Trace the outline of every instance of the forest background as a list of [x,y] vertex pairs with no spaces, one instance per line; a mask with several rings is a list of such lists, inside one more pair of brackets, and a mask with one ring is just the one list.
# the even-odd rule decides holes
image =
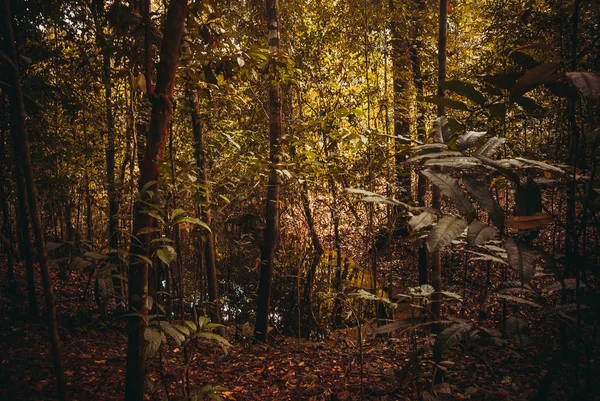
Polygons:
[[598,115],[600,92],[600,8],[594,0],[461,1],[339,0],[237,1],[137,0],[3,1],[0,89],[0,183],[3,323],[0,397],[8,399],[222,399],[597,399],[600,392],[598,342],[600,299],[598,291]]

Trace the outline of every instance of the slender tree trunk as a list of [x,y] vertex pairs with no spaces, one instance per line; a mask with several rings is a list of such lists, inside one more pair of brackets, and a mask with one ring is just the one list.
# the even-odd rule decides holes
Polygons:
[[[4,234],[5,240],[4,248],[6,249],[7,261],[8,284],[13,308],[12,312],[15,313],[14,307],[16,306],[16,286],[14,270],[13,249],[13,239],[11,225],[11,218],[8,200],[8,192],[4,188],[8,188],[9,180],[3,173],[1,178],[0,176],[0,202],[2,209],[2,216],[3,220],[2,225],[2,229]],[[4,130],[2,130],[2,135],[0,138],[0,160],[6,160]]]
[[[176,69],[179,59],[183,29],[188,9],[186,0],[170,0],[163,35],[160,54],[160,61],[157,68],[157,82],[151,97],[152,107],[151,119],[138,187],[141,193],[144,188],[156,193],[159,176],[159,164],[164,160],[165,148],[171,118]],[[135,206],[133,230],[133,234],[139,241],[131,241],[129,273],[129,301],[130,311],[138,315],[129,317],[125,400],[130,401],[142,401],[144,397],[145,367],[145,352],[146,344],[144,336],[146,326],[145,317],[148,313],[148,281],[149,267],[147,263],[139,259],[137,255],[149,256],[151,234],[137,234],[142,228],[155,226],[155,219],[146,213],[143,201],[138,201]],[[139,195],[145,202],[156,203],[156,198],[148,196],[148,190]]]
[[9,58],[11,65],[7,68],[12,88],[10,95],[11,115],[11,131],[16,161],[22,170],[27,191],[27,198],[36,244],[45,298],[46,313],[48,321],[48,332],[57,383],[57,390],[58,400],[67,400],[66,385],[61,354],[55,303],[44,236],[40,218],[36,190],[30,156],[30,149],[27,135],[26,118],[18,66],[18,59],[12,24],[12,18],[8,0],[3,0],[4,11],[5,53]]
[[[420,54],[423,47],[423,43],[420,37],[422,29],[420,17],[425,10],[425,5],[423,0],[417,0],[418,10],[418,14],[415,20],[414,35],[410,51],[410,57],[412,66],[414,86],[415,86],[417,98],[423,98],[424,94],[424,88],[423,77],[421,71],[421,59]],[[429,282],[427,252],[424,245],[419,248],[418,255],[418,273],[420,286]],[[424,143],[426,139],[425,119],[424,115],[425,111],[421,103],[417,101],[417,116],[416,121],[417,139]],[[425,199],[426,199],[427,181],[423,175],[419,174],[417,185],[417,204],[422,207],[426,206]]]
[[[447,31],[447,0],[440,0],[439,19],[438,59],[438,96],[445,97],[445,92],[442,88],[442,84],[446,81],[446,53]],[[440,314],[441,304],[442,275],[441,266],[441,256],[439,250],[430,254],[431,272],[431,283],[435,291],[432,297],[432,306],[431,310],[434,318],[439,318]],[[432,207],[438,209],[441,207],[441,192],[437,186],[433,186],[432,193]],[[446,112],[444,105],[439,105],[437,111],[438,117],[444,116]]]
[[407,41],[400,35],[400,28],[397,19],[394,0],[389,0],[389,7],[391,16],[392,52],[393,89],[394,105],[393,111],[394,123],[395,169],[396,174],[397,199],[411,199],[411,172],[409,167],[403,163],[408,157],[406,146],[410,144],[410,140],[405,140],[410,138],[410,126],[409,111],[406,106],[407,102],[406,97],[408,89],[408,75],[405,70],[405,55],[407,48]]
[[[257,340],[266,341],[267,335],[271,286],[274,263],[274,258],[279,238],[279,196],[281,181],[276,169],[282,158],[280,151],[280,140],[282,129],[282,112],[281,89],[276,64],[272,57],[269,63],[271,85],[269,89],[269,97],[270,111],[269,118],[270,166],[266,206],[266,223],[261,251],[260,273],[257,306],[255,330],[254,335]],[[279,51],[280,32],[279,21],[279,0],[266,0],[266,14],[267,18],[269,50],[272,55]]]
[[300,329],[302,337],[309,339],[311,332],[313,319],[312,306],[312,289],[317,267],[324,252],[324,249],[318,236],[315,225],[310,205],[308,194],[308,186],[306,181],[302,184],[301,193],[302,206],[309,230],[309,234],[313,245],[314,251],[309,269],[307,273],[302,295],[302,301],[300,305]]
[[[108,245],[111,250],[117,250],[119,246],[118,226],[119,222],[118,215],[119,210],[118,203],[118,196],[115,183],[115,127],[112,100],[111,66],[112,48],[104,32],[105,10],[105,5],[104,0],[94,0],[93,4],[96,27],[96,42],[102,53],[102,77],[105,95],[105,129],[107,142],[105,151],[106,157],[107,188],[108,200]],[[114,277],[113,284],[115,290],[115,294],[119,299],[122,293],[121,286],[122,284],[120,279]],[[116,265],[119,260],[117,257],[112,257],[112,262]],[[118,273],[123,274],[119,269]]]
[[[201,213],[201,217],[208,226],[212,228],[212,218],[210,208],[209,185],[207,159],[207,155],[204,142],[204,131],[199,109],[198,98],[196,93],[190,91],[189,95],[191,104],[191,116],[194,139],[196,164],[199,172],[199,184],[202,189],[199,195],[199,200]],[[204,261],[207,278],[208,294],[209,298],[213,305],[210,315],[211,321],[221,323],[221,311],[219,297],[214,235],[212,231],[206,233],[206,237],[203,241],[201,255]],[[224,330],[221,330],[221,334],[224,334]]]

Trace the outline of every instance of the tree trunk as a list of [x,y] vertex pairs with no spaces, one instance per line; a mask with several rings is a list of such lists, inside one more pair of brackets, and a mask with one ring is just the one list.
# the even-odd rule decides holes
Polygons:
[[[199,172],[199,184],[202,189],[199,196],[199,200],[201,213],[201,217],[208,226],[212,228],[212,219],[211,212],[209,207],[210,203],[208,184],[208,175],[207,156],[204,141],[204,137],[203,126],[200,115],[197,94],[190,91],[189,95],[191,103],[191,116],[194,139],[196,164]],[[212,322],[221,323],[221,311],[219,298],[218,283],[216,264],[216,256],[214,236],[213,232],[207,232],[206,237],[202,244],[202,256],[204,261],[207,278],[207,283],[209,300],[214,304],[210,316]],[[223,335],[225,330],[220,330]]]
[[[282,112],[281,91],[276,63],[272,57],[269,63],[271,84],[269,90],[269,117],[270,167],[266,206],[266,223],[261,251],[260,273],[258,295],[255,330],[254,335],[257,340],[266,341],[267,333],[272,278],[275,253],[279,238],[279,196],[281,180],[276,170],[277,166],[281,161],[280,146],[280,140],[282,128]],[[278,0],[266,0],[266,14],[267,18],[269,51],[273,54],[279,51],[280,30],[279,25],[279,7]]]
[[410,139],[410,121],[409,117],[410,113],[407,107],[406,97],[408,88],[407,75],[404,70],[406,66],[404,58],[407,47],[406,40],[401,37],[399,25],[397,21],[394,0],[389,0],[389,8],[391,16],[392,54],[393,90],[394,106],[393,110],[394,126],[395,167],[397,192],[397,199],[411,199],[411,172],[409,167],[403,163],[409,157],[405,147],[411,143],[404,138]]
[[[439,19],[438,61],[438,96],[445,97],[445,92],[442,88],[442,84],[446,81],[446,52],[447,30],[447,0],[440,0]],[[435,251],[430,256],[432,278],[431,283],[435,291],[432,297],[432,306],[431,310],[435,319],[439,318],[441,306],[441,293],[442,281],[441,262],[440,251]],[[436,186],[433,186],[432,192],[432,208],[440,209],[441,197],[440,189]],[[446,115],[445,106],[439,104],[438,109],[438,117]]]
[[[119,221],[118,216],[119,209],[115,181],[115,131],[114,116],[112,102],[111,64],[112,52],[111,47],[104,33],[105,9],[104,0],[94,0],[93,4],[96,29],[96,42],[102,53],[102,77],[105,95],[105,129],[107,142],[105,151],[106,157],[107,188],[108,202],[108,219],[109,223],[108,228],[108,245],[110,250],[117,250],[119,246],[118,225]],[[121,280],[117,278],[113,278],[113,284],[115,291],[115,295],[120,299],[122,294],[121,285]],[[116,266],[119,262],[119,258],[112,254],[111,261]],[[124,274],[119,268],[118,274]]]
[[[423,98],[424,94],[424,90],[423,77],[421,71],[421,62],[420,53],[424,44],[420,38],[422,28],[420,20],[422,14],[425,10],[425,5],[423,0],[418,0],[418,14],[415,20],[414,35],[410,51],[410,55],[413,73],[413,79],[416,92],[417,98]],[[428,269],[427,252],[424,245],[419,248],[418,255],[418,267],[419,285],[427,284],[429,280],[428,275]],[[416,121],[417,139],[424,143],[426,139],[426,132],[424,115],[425,111],[421,103],[417,101],[417,117]],[[425,202],[427,187],[427,179],[419,173],[417,185],[417,204],[422,207],[426,206]]]
[[[152,109],[151,119],[138,187],[143,201],[156,203],[154,197],[148,196],[148,190],[155,194],[159,177],[159,165],[164,159],[165,148],[171,118],[176,69],[179,58],[184,25],[188,9],[186,0],[172,0],[169,4],[163,35],[160,54],[160,61],[157,68],[157,82],[151,97]],[[136,235],[142,228],[155,226],[155,219],[146,213],[144,203],[138,200],[135,205],[133,233],[139,241],[131,241],[129,276],[129,299],[130,311],[138,315],[129,318],[125,399],[129,401],[142,401],[144,396],[145,368],[145,353],[146,343],[144,336],[146,324],[144,316],[148,315],[148,279],[149,265],[137,257],[137,255],[149,256],[150,233]]]
[[308,186],[306,181],[302,184],[301,193],[302,204],[310,235],[314,250],[314,252],[309,269],[307,273],[302,296],[302,301],[300,305],[300,328],[302,337],[309,339],[311,333],[313,320],[312,301],[312,288],[317,268],[324,251],[324,249],[318,236],[310,206],[308,194]]
[[26,118],[18,66],[18,58],[13,31],[11,14],[8,0],[4,0],[3,4],[4,8],[5,52],[12,66],[7,68],[12,88],[10,95],[11,117],[11,131],[17,167],[21,167],[27,191],[27,198],[30,216],[35,237],[38,256],[45,298],[46,313],[48,321],[48,332],[57,383],[57,390],[58,400],[67,400],[66,385],[61,354],[54,295],[50,276],[48,259],[38,206],[37,195],[33,174],[30,156],[30,149],[27,135]]
[[[9,179],[2,171],[2,177],[0,177],[0,204],[2,208],[2,219],[3,217],[2,228],[5,242],[4,247],[6,249],[7,261],[7,274],[9,290],[13,307],[12,309],[12,313],[16,312],[15,307],[17,306],[16,301],[16,286],[14,270],[13,249],[13,239],[11,225],[11,218],[8,200],[8,194],[5,190],[5,183],[8,189]],[[0,160],[6,160],[4,129],[0,138]]]

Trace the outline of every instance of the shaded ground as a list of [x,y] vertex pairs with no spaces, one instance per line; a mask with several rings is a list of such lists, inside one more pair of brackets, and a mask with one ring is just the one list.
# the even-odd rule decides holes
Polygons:
[[[189,344],[185,349],[169,342],[160,354],[150,360],[148,386],[154,390],[149,399],[182,400],[186,368],[184,361],[188,358],[189,388],[192,396],[207,385],[225,387],[219,394],[225,400],[360,400],[369,400],[463,399],[482,400],[529,400],[536,392],[549,364],[553,339],[542,329],[535,331],[530,344],[522,348],[510,343],[492,346],[458,345],[447,353],[443,365],[447,371],[444,384],[430,389],[432,369],[430,344],[425,336],[404,335],[398,339],[367,337],[362,348],[362,371],[356,329],[348,329],[321,343],[301,341],[294,339],[279,339],[269,346],[241,341],[226,353],[218,346],[204,343]],[[89,301],[82,301],[83,278],[73,276],[57,293],[64,360],[71,400],[121,400],[124,392],[126,342],[125,323],[117,319],[101,319]],[[0,335],[0,400],[54,400],[54,383],[44,324],[23,318],[26,307],[24,284],[20,277],[16,318],[11,315],[11,304],[4,287],[0,299],[3,312]],[[565,399],[562,381],[571,374],[567,368],[558,372],[547,399]]]

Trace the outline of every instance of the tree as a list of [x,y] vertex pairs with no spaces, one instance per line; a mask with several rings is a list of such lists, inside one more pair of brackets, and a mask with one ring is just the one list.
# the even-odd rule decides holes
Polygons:
[[255,338],[261,341],[266,341],[268,332],[269,308],[271,293],[271,286],[276,248],[279,240],[279,198],[281,181],[277,168],[282,159],[280,147],[280,141],[282,129],[282,110],[281,91],[276,57],[279,50],[280,33],[279,18],[279,0],[266,0],[266,15],[267,19],[269,51],[271,55],[268,66],[270,73],[269,78],[270,82],[269,95],[269,158],[270,162],[265,214],[266,222],[261,250],[260,272],[256,315]]
[[[19,72],[19,58],[17,53],[13,30],[13,21],[8,0],[3,0],[4,28],[4,51],[7,56],[8,68],[12,89],[10,94],[11,116],[11,133],[17,168],[21,170],[26,187],[28,208],[33,228],[45,297],[45,303],[49,337],[54,368],[56,377],[58,398],[62,401],[67,399],[66,384],[61,353],[61,348],[57,322],[55,301],[49,269],[49,265],[43,228],[41,222],[38,204],[38,197],[34,180],[26,122],[26,116]],[[26,210],[21,210],[22,214],[26,214]]]
[[144,204],[156,202],[155,197],[159,176],[159,167],[164,158],[165,150],[173,108],[173,96],[177,64],[179,59],[184,26],[188,10],[187,0],[172,0],[168,7],[160,53],[160,60],[157,67],[157,81],[151,95],[152,111],[145,152],[139,180],[139,198],[136,202],[132,235],[138,239],[131,242],[129,273],[129,309],[134,315],[128,319],[128,337],[126,383],[125,399],[129,401],[142,401],[144,396],[145,364],[145,340],[144,336],[148,312],[148,284],[150,233],[142,229],[155,226],[155,218],[148,214]]

